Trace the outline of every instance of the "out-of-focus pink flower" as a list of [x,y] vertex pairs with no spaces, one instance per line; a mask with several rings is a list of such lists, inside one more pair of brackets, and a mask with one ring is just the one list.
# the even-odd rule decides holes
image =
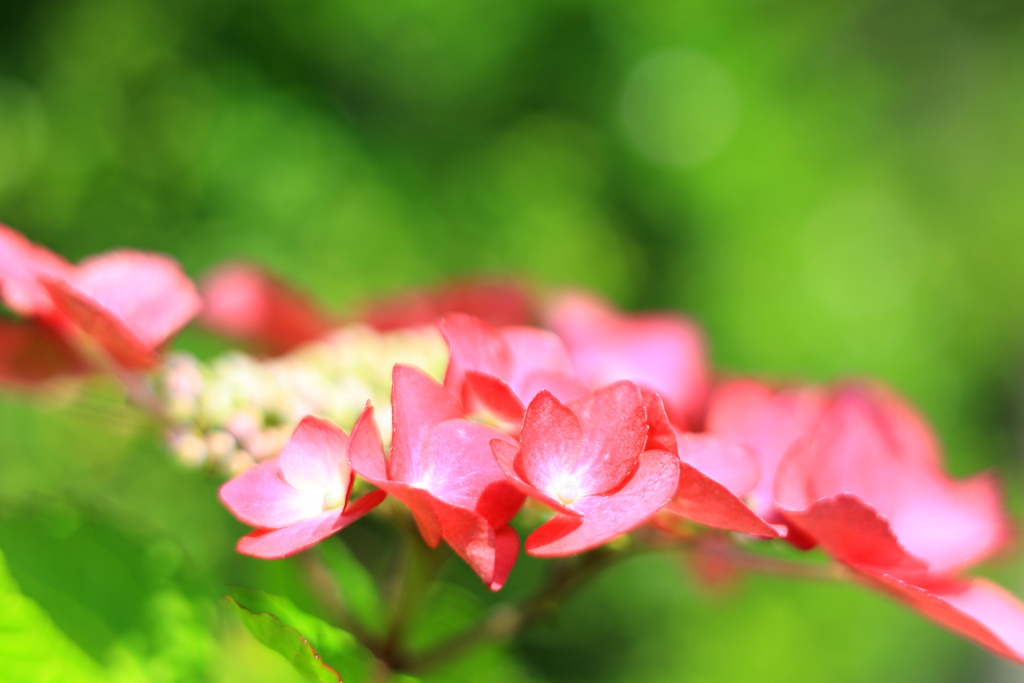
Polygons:
[[201,302],[194,286],[175,261],[165,256],[129,250],[118,250],[87,259],[77,266],[72,266],[56,255],[6,227],[0,226],[0,293],[5,304],[19,314],[36,319],[62,334],[74,345],[84,340],[99,347],[122,367],[133,370],[150,367],[157,362],[156,349],[200,311]]
[[623,314],[593,296],[575,292],[561,295],[550,309],[547,322],[565,342],[579,376],[593,388],[624,379],[634,381],[645,390],[660,394],[673,424],[682,429],[693,428],[698,423],[708,391],[709,376],[702,333],[695,323],[679,315],[668,313]]
[[779,530],[752,510],[744,501],[744,497],[759,481],[760,471],[756,457],[752,451],[740,444],[712,434],[675,433],[669,421],[659,396],[653,393],[644,398],[650,429],[647,446],[678,454],[681,462],[679,485],[672,500],[662,510],[677,515],[707,526],[742,532],[765,537],[777,537]]
[[227,337],[251,343],[272,355],[283,354],[298,346],[321,337],[339,323],[325,313],[308,297],[300,293],[281,280],[254,265],[236,262],[228,262],[217,267],[203,278],[200,289],[205,304],[199,322],[210,330]]
[[439,317],[456,312],[469,314],[498,327],[530,324],[534,322],[533,303],[529,292],[520,285],[510,282],[479,280],[451,283],[437,292],[413,291],[370,303],[357,318],[382,331],[433,323]]
[[241,553],[267,559],[276,559],[294,554],[341,530],[377,506],[387,495],[380,489],[366,494],[354,501],[349,500],[354,474],[349,461],[353,440],[341,429],[329,421],[310,416],[301,421],[279,455],[250,469],[223,485],[220,490],[220,499],[240,521],[258,528],[239,541],[237,548]]
[[445,386],[452,394],[462,399],[466,413],[484,415],[497,421],[504,430],[512,434],[519,433],[525,412],[525,405],[544,388],[564,402],[576,399],[587,393],[586,387],[575,375],[570,358],[561,340],[553,332],[529,327],[504,327],[499,329],[478,318],[457,312],[441,319],[438,326],[450,349],[450,358],[444,381]]
[[758,482],[745,496],[746,501],[759,516],[773,522],[782,522],[775,510],[774,489],[778,466],[790,446],[813,428],[827,407],[830,398],[826,390],[809,386],[800,386],[774,391],[762,383],[746,379],[727,382],[714,390],[709,401],[705,431],[723,440],[746,447],[755,455],[760,475]]
[[524,496],[506,481],[491,452],[489,442],[511,438],[495,428],[464,419],[461,403],[442,386],[418,368],[399,364],[394,367],[392,390],[393,433],[390,457],[385,459],[377,424],[366,412],[353,430],[352,466],[358,474],[408,505],[426,543],[434,548],[443,539],[459,554],[492,590],[498,590],[505,582],[518,554],[519,537],[508,523],[523,504]]
[[0,321],[0,384],[31,387],[59,377],[77,375],[87,371],[88,366],[60,336],[49,328],[34,322],[14,322]]
[[939,623],[1006,656],[1024,662],[1024,606],[1014,597],[985,580],[958,578],[958,571],[990,556],[1007,542],[1008,528],[995,482],[987,473],[956,482],[943,471],[939,449],[926,423],[908,406],[887,391],[871,386],[850,386],[839,391],[810,435],[796,442],[784,458],[776,479],[776,500],[786,521],[832,556],[853,568],[862,580],[897,597]]
[[644,450],[648,434],[647,417],[639,387],[630,381],[620,381],[564,405],[548,391],[539,392],[527,409],[519,447],[503,438],[491,441],[494,456],[510,481],[527,494],[556,510],[556,515],[530,535],[526,542],[527,551],[536,556],[558,556],[578,553],[600,545],[644,523],[669,501],[679,485],[679,459],[675,454],[655,449]]

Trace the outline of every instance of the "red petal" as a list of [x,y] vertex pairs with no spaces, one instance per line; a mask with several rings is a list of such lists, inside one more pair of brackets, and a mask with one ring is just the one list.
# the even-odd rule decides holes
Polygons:
[[41,282],[42,278],[61,279],[70,275],[74,268],[59,255],[31,242],[18,232],[0,224],[0,298],[10,309],[23,316],[49,316],[53,306],[50,296]]
[[960,482],[950,479],[935,463],[935,456],[916,424],[907,422],[909,413],[898,406],[895,415],[889,412],[895,405],[890,398],[877,399],[874,393],[855,387],[840,394],[809,437],[795,444],[781,463],[776,483],[776,496],[780,506],[789,510],[802,510],[818,499],[849,492],[884,516],[905,550],[928,563],[932,572],[942,572],[976,562],[994,553],[1008,539],[1008,525],[1000,509],[1000,498],[994,484],[986,477]]
[[[316,492],[322,495],[326,492],[347,497],[352,478],[352,471],[348,459],[349,438],[342,429],[329,421],[308,415],[298,425],[280,452],[280,466],[283,477],[288,484],[300,491]],[[344,491],[333,490],[343,485]]]
[[0,321],[0,382],[28,387],[60,377],[85,373],[88,369],[87,365],[66,343],[60,336],[46,327],[33,323],[17,323]]
[[416,484],[447,504],[474,511],[485,518],[491,526],[495,528],[509,522],[523,504],[524,496],[509,483],[495,459],[490,442],[508,437],[493,427],[462,419],[442,422],[431,430],[422,451],[420,478]]
[[436,293],[408,292],[392,298],[371,303],[361,315],[361,319],[380,330],[387,330],[433,323],[436,318],[446,314],[459,312],[475,316],[492,325],[498,326],[530,324],[533,320],[531,299],[527,291],[515,284],[496,282],[465,282],[451,285]]
[[679,461],[676,455],[661,451],[646,451],[642,454],[636,474],[615,494],[586,496],[574,503],[573,508],[584,515],[579,518],[558,514],[531,534],[526,540],[526,549],[532,555],[541,557],[569,555],[585,551],[600,545],[644,523],[668,502],[677,489],[679,481]]
[[549,392],[543,391],[536,396],[527,409],[521,440],[521,449],[515,461],[515,470],[523,481],[540,490],[547,491],[556,489],[574,469],[580,456],[583,436],[579,420],[571,409],[562,404]]
[[498,590],[503,586],[518,554],[519,544],[518,535],[507,525],[502,525],[495,530],[481,515],[461,507],[435,501],[434,508],[441,525],[444,539],[456,553],[460,555],[491,590]]
[[788,521],[817,542],[824,550],[837,559],[847,563],[877,568],[889,572],[912,573],[925,571],[928,567],[924,562],[910,554],[898,541],[887,520],[870,506],[852,495],[840,494],[832,498],[819,500],[803,511],[783,510],[783,514]]
[[508,426],[509,430],[518,432],[521,428],[526,408],[509,386],[496,376],[470,371],[465,374],[463,386],[463,402],[468,413],[476,415],[483,413],[499,420],[503,427]]
[[752,511],[743,501],[721,484],[691,465],[683,463],[681,467],[680,484],[674,500],[665,506],[665,510],[710,527],[726,529],[760,536],[771,537],[778,537],[778,531]]
[[204,278],[200,287],[205,305],[199,323],[222,335],[263,345],[270,354],[281,354],[324,335],[334,327],[334,321],[320,310],[311,299],[289,287],[286,283],[253,265],[234,262],[220,265]]
[[547,389],[564,403],[581,397],[587,393],[587,387],[576,375],[567,350],[561,339],[554,333],[536,328],[526,327],[509,327],[499,330],[511,353],[512,360],[510,374],[505,379],[524,403],[528,403],[539,391]]
[[297,490],[284,481],[281,475],[279,458],[273,458],[250,469],[226,483],[220,488],[219,495],[222,502],[238,519],[252,526],[264,528],[281,528],[317,517],[323,512],[323,494],[305,492]]
[[354,502],[343,511],[341,509],[329,510],[313,518],[279,529],[258,529],[244,537],[237,543],[237,549],[240,553],[265,559],[277,559],[289,556],[311,546],[346,527],[363,516],[379,504],[386,496],[385,492],[378,490],[366,494]]
[[549,317],[550,326],[561,336],[568,348],[577,372],[591,386],[600,386],[619,380],[631,380],[661,395],[674,423],[682,427],[695,423],[703,407],[708,387],[708,372],[702,335],[694,323],[676,314],[656,314],[627,315],[619,313],[603,302],[589,295],[575,293],[564,295],[554,306]]
[[678,453],[678,442],[676,434],[670,422],[662,400],[658,394],[648,393],[643,396],[643,405],[645,409],[648,428],[647,442],[644,449],[651,450],[662,450],[673,453]]
[[864,567],[853,567],[868,585],[884,591],[909,605],[933,621],[1001,655],[1020,663],[1024,663],[1024,604],[1001,587],[983,579],[951,580],[936,584],[919,586]]
[[757,461],[747,449],[713,435],[684,434],[680,437],[679,452],[683,462],[679,487],[675,499],[664,509],[707,526],[770,537],[778,536],[778,531],[749,508],[739,497],[757,482]]
[[446,420],[462,417],[461,403],[441,385],[419,368],[407,365],[395,364],[393,371],[392,397],[393,417],[393,434],[389,465],[389,479],[408,483],[418,481],[421,472],[420,452],[429,431],[435,425]]
[[633,382],[621,381],[599,389],[569,405],[577,417],[582,429],[582,445],[574,473],[580,484],[580,493],[585,495],[610,491],[622,483],[635,470],[640,453],[644,450],[647,434],[646,413],[639,388]]

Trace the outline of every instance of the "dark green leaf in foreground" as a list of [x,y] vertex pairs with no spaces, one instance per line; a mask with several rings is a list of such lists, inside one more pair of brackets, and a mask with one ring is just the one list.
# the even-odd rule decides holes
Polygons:
[[282,654],[306,677],[315,681],[338,681],[339,677],[347,683],[363,683],[371,679],[375,666],[375,657],[354,636],[298,609],[290,600],[257,589],[234,587],[230,601],[238,607],[246,625],[261,642]]

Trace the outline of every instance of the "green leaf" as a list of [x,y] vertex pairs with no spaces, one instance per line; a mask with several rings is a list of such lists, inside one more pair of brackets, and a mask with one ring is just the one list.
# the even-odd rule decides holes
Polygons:
[[366,630],[377,633],[382,633],[386,622],[386,611],[374,577],[356,557],[340,538],[336,537],[332,542],[319,544],[316,549],[335,576],[346,605],[354,618]]
[[7,570],[3,555],[0,553],[0,681],[6,683],[100,683],[106,678],[101,668],[58,628],[37,603],[21,594],[16,583]]
[[305,638],[295,629],[285,625],[274,615],[267,613],[254,613],[228,596],[229,603],[236,607],[243,622],[249,630],[260,642],[284,656],[300,674],[309,680],[321,683],[340,683],[342,679],[336,671],[321,660],[320,656]]
[[[351,634],[302,611],[286,598],[253,588],[232,587],[233,602],[251,613],[264,613],[275,618],[281,628],[286,628],[298,634],[317,657],[323,657],[318,663],[337,672],[346,683],[360,683],[370,680],[375,669],[376,661],[372,653]],[[253,631],[262,642],[280,652],[277,646],[267,642]],[[337,680],[331,679],[313,678],[312,680]],[[305,671],[297,666],[306,676]]]

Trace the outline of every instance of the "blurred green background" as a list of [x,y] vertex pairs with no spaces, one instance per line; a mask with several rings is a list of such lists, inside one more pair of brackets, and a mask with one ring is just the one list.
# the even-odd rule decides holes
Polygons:
[[[884,378],[922,407],[941,433],[955,474],[998,467],[1014,511],[1024,511],[1020,462],[1024,329],[1024,4],[1013,0],[592,0],[349,0],[42,0],[0,3],[0,220],[73,259],[120,245],[170,252],[195,276],[225,258],[246,257],[265,264],[337,309],[374,295],[472,273],[522,274],[542,286],[571,284],[595,289],[625,307],[688,310],[706,326],[716,366],[726,371],[821,380],[864,373]],[[162,452],[159,435],[101,398],[72,408],[8,395],[0,399],[0,548],[38,626],[31,643],[0,632],[0,681],[293,681],[285,660],[262,648],[217,601],[229,582],[257,585],[318,609],[298,582],[295,562],[251,562],[231,549],[243,529],[218,505],[214,479],[180,469]],[[670,558],[642,558],[615,568],[508,649],[488,649],[437,681],[1020,681],[1022,674],[882,598],[855,587],[758,577],[709,595]],[[1024,565],[1012,556],[988,569],[1019,594],[1024,590]],[[495,597],[452,588],[463,618]],[[507,588],[520,591],[537,567],[524,561]],[[0,592],[17,591],[4,572]]]

